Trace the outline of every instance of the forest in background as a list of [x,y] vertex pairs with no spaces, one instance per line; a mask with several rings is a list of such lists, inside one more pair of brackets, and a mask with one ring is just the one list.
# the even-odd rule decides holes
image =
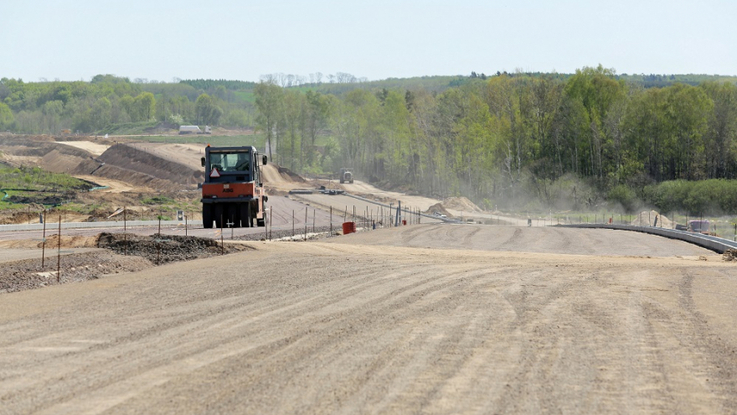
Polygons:
[[706,211],[736,212],[734,197],[726,197],[737,175],[737,78],[700,75],[617,75],[612,69],[584,67],[573,74],[517,73],[473,73],[469,76],[424,77],[367,82],[347,74],[298,76],[279,74],[267,75],[259,83],[218,80],[185,80],[169,83],[135,81],[109,75],[98,75],[89,82],[29,82],[0,78],[0,131],[33,134],[58,134],[65,129],[96,134],[143,131],[156,127],[175,128],[184,123],[259,130],[265,137],[274,160],[300,173],[331,173],[342,167],[351,167],[366,181],[440,197],[463,194],[488,207],[542,210],[550,208],[593,209],[606,205],[631,210],[643,203],[698,213]]

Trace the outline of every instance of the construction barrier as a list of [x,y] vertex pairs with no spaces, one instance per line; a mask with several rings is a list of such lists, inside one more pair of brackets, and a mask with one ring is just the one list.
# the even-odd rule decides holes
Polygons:
[[343,235],[345,235],[356,232],[356,223],[354,222],[344,222],[342,225],[343,231]]

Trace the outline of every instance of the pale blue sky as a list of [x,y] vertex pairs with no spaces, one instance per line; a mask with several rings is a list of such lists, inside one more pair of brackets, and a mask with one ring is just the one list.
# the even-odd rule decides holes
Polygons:
[[51,80],[88,80],[97,73],[169,81],[175,78],[208,78],[258,81],[260,75],[279,72],[306,76],[317,71],[326,74],[345,72],[371,80],[428,75],[449,75],[516,70],[569,73],[580,67],[601,64],[620,73],[695,73],[737,75],[737,0],[600,1],[568,0],[552,1],[518,0],[495,1],[465,0],[446,1],[434,0],[353,1],[347,0],[276,1],[188,0],[0,0],[0,77],[21,78],[26,81]]

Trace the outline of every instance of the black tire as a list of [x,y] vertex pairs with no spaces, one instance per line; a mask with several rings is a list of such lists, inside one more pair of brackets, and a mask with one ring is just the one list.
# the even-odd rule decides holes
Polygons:
[[250,204],[248,203],[243,203],[239,205],[239,213],[240,225],[238,226],[245,227],[250,227],[250,208],[249,210]]
[[214,218],[216,228],[222,228],[224,224],[225,221],[223,205],[221,204],[216,204],[214,207],[213,212],[215,217]]
[[267,211],[266,203],[264,201],[263,206],[263,218],[259,219],[257,219],[257,226],[260,227],[264,227],[266,223],[267,217],[266,213]]
[[213,227],[212,206],[211,204],[203,204],[202,214],[203,222],[203,228],[207,229]]
[[237,216],[237,205],[230,203],[224,206],[224,221],[223,226],[226,228],[238,227]]

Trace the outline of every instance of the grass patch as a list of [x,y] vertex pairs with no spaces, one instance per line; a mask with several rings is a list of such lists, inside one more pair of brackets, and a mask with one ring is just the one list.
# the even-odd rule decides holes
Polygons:
[[58,206],[74,198],[74,194],[79,191],[86,191],[93,187],[91,183],[63,174],[45,171],[38,167],[28,167],[14,168],[0,164],[0,210],[21,208],[25,205],[33,203],[48,206]]
[[146,122],[125,123],[112,125],[105,128],[98,133],[102,135],[106,134],[115,135],[126,135],[143,134],[146,130],[151,129],[156,127],[159,123],[158,121],[144,121]]
[[154,196],[156,197],[146,198],[142,199],[141,203],[148,205],[169,205],[174,204],[177,202],[175,200],[169,197],[163,196]]
[[77,213],[83,214],[87,214],[102,206],[95,204],[88,204],[73,202],[58,207],[57,210],[61,212],[61,211]]
[[13,168],[0,165],[0,182],[2,189],[43,192],[64,192],[88,190],[93,186],[89,183],[65,174],[55,173],[45,171],[38,167],[29,167]]

